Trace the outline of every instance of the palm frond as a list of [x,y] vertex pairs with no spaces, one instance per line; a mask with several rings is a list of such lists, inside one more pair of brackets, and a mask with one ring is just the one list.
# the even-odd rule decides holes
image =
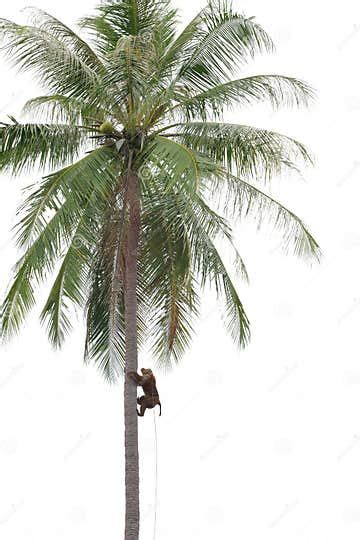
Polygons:
[[110,288],[109,281],[102,268],[98,267],[98,276],[90,283],[91,291],[86,311],[87,331],[85,346],[85,362],[89,363],[93,360],[107,381],[112,383],[116,381],[119,376],[123,371],[125,360],[125,339],[124,316],[124,306],[122,302],[123,295],[117,295],[117,303],[109,304]]
[[56,123],[67,123],[71,125],[83,125],[92,124],[95,120],[99,125],[103,122],[108,119],[109,115],[108,111],[97,105],[92,106],[86,104],[83,100],[72,98],[59,94],[41,96],[28,100],[23,107],[22,114],[40,119],[51,124]]
[[166,204],[157,189],[160,186],[153,184],[145,186],[143,201],[143,235],[141,257],[146,272],[143,278],[143,293],[148,297],[149,323],[149,335],[152,342],[152,350],[162,366],[170,367],[173,361],[178,362],[189,344],[193,331],[192,321],[198,312],[198,298],[194,288],[194,282],[191,269],[191,247],[184,222],[175,205],[171,205],[172,195],[167,198]]
[[113,197],[112,204],[108,206],[104,215],[101,235],[94,256],[90,293],[87,304],[87,331],[85,347],[85,362],[94,361],[107,380],[114,382],[122,371],[125,360],[124,276],[124,242],[126,227],[122,198]]
[[231,172],[235,169],[238,175],[259,180],[267,180],[287,169],[296,169],[295,163],[301,160],[305,163],[311,163],[311,157],[303,144],[291,138],[275,132],[243,125],[209,122],[189,122],[183,124],[183,128],[179,127],[179,140],[194,151],[204,155],[207,159],[211,159]]
[[255,221],[259,229],[263,227],[271,227],[280,232],[283,240],[282,246],[286,254],[291,252],[300,258],[320,260],[321,252],[318,244],[302,220],[290,210],[281,204],[272,197],[244,180],[230,174],[225,171],[218,170],[212,178],[208,177],[207,181],[211,187],[211,199],[217,198],[226,214],[232,219],[249,219]]
[[245,62],[259,52],[273,52],[273,42],[265,30],[252,19],[246,18],[232,10],[232,1],[224,0],[211,0],[206,8],[202,13],[202,27],[196,34],[191,55],[184,63],[179,72],[177,79],[180,83],[186,86],[192,91],[204,90],[228,80],[229,76],[233,74],[238,65]]
[[91,32],[94,36],[95,45],[101,54],[106,56],[115,50],[120,40],[125,37],[132,37],[149,34],[155,30],[157,26],[162,24],[163,18],[166,17],[170,28],[174,25],[174,10],[170,9],[168,0],[122,0],[121,2],[115,1],[108,1],[99,5],[94,15],[83,18],[80,22],[81,26]]
[[62,229],[55,234],[63,234],[68,237],[68,231],[73,229],[67,223],[73,224],[73,219],[80,217],[90,197],[94,193],[99,203],[107,198],[112,191],[117,181],[116,175],[117,157],[109,147],[101,147],[68,167],[47,176],[43,179],[39,186],[36,184],[29,188],[30,192],[18,210],[20,220],[16,226],[18,246],[26,247],[45,230],[54,214],[58,216],[58,221]]
[[[149,77],[151,77],[156,68],[155,59],[147,38],[147,36],[123,36],[118,41],[115,50],[109,58],[109,63],[108,72],[103,83],[116,87],[115,94],[117,103],[126,111],[126,116],[136,123],[137,118],[136,111],[146,95],[146,88]],[[130,124],[130,128],[134,127]]]
[[192,46],[197,33],[200,29],[202,22],[203,10],[201,10],[186,26],[172,42],[168,46],[159,62],[159,70],[162,74],[165,70],[167,74],[175,72],[177,73],[178,67],[178,63],[180,59],[184,60],[188,59],[192,52]]
[[227,240],[229,247],[234,250],[236,266],[243,280],[248,281],[248,276],[244,262],[235,247],[230,233],[223,227],[217,230],[213,230],[214,212],[209,213],[208,205],[199,196],[191,205],[188,199],[178,210],[182,214],[188,228],[192,251],[192,263],[194,273],[198,278],[202,287],[207,285],[214,286],[219,299],[225,298],[225,319],[227,327],[235,343],[241,347],[246,345],[250,337],[250,331],[249,322],[243,306],[233,282],[215,245],[216,238],[222,233],[223,239]]
[[43,281],[50,272],[53,271],[56,262],[61,255],[61,250],[64,240],[57,235],[52,234],[52,228],[57,228],[58,216],[55,216],[50,222],[46,230],[27,250],[17,263],[14,270],[15,276],[4,301],[1,308],[1,336],[3,340],[7,340],[18,332],[26,316],[33,306],[35,302],[34,287]]
[[84,307],[86,295],[88,290],[88,278],[90,270],[90,262],[95,248],[99,230],[98,222],[96,218],[99,213],[99,203],[96,192],[92,192],[84,209],[83,214],[76,227],[57,276],[41,314],[41,322],[46,325],[49,338],[54,347],[61,347],[66,336],[72,328],[71,322],[72,306]]
[[[148,287],[149,291],[153,291],[156,305],[153,334],[159,336],[155,343],[155,352],[165,365],[170,365],[172,359],[176,361],[186,349],[192,334],[192,317],[197,314],[198,297],[195,290],[198,278],[201,286],[214,285],[219,296],[224,295],[226,303],[225,315],[230,333],[238,344],[245,345],[249,337],[249,325],[244,309],[231,279],[214,244],[215,239],[221,237],[228,242],[230,249],[234,250],[236,265],[243,279],[248,278],[244,263],[233,243],[230,229],[225,219],[215,213],[198,194],[189,194],[180,187],[175,187],[169,192],[166,188],[166,178],[158,176],[145,185],[143,194],[144,214],[144,234],[149,260],[146,264],[147,274],[152,277]],[[181,317],[183,325],[173,334],[178,343],[178,349],[174,355],[169,346],[170,329],[176,327],[175,323],[171,325],[171,314]],[[177,254],[183,265],[183,271],[173,271],[171,266],[177,259]],[[181,276],[186,276],[186,280],[182,283]]]
[[25,124],[14,123],[10,124],[0,124],[0,170],[16,175],[30,170],[36,167],[43,170],[55,168],[71,162],[78,157],[86,142],[88,137],[89,130],[78,126],[63,124],[37,124],[31,123]]
[[208,116],[215,118],[220,118],[226,109],[230,109],[236,105],[246,106],[258,102],[269,100],[270,104],[275,108],[286,106],[307,106],[314,96],[313,90],[303,81],[290,77],[275,75],[259,75],[239,79],[215,86],[205,91],[189,97],[180,94],[177,98],[179,102],[173,109],[184,113],[187,119],[200,118],[206,120]]
[[[30,210],[20,223],[19,236],[20,243],[29,244],[24,254],[15,266],[15,277],[3,304],[2,309],[2,336],[5,340],[18,331],[28,312],[34,304],[34,287],[42,282],[53,270],[57,261],[61,259],[63,251],[71,241],[73,233],[82,217],[88,200],[95,196],[96,201],[93,205],[92,214],[95,215],[96,207],[101,207],[101,201],[106,201],[113,184],[113,169],[107,170],[109,159],[109,149],[101,148],[75,164],[50,177],[58,187],[51,191],[51,182],[45,183],[43,195],[36,201],[29,200]],[[46,210],[50,210],[50,217],[46,214]]]
[[43,86],[52,93],[65,94],[70,97],[87,98],[99,87],[99,79],[94,69],[86,63],[62,41],[43,29],[31,26],[20,25],[5,19],[0,19],[0,39],[4,42],[2,49],[12,65],[22,72],[33,71]]
[[104,72],[104,67],[99,58],[86,41],[85,41],[73,30],[49,13],[41,9],[31,7],[25,9],[30,15],[30,20],[35,27],[53,36],[75,53],[78,58],[88,66],[99,73]]
[[199,163],[198,156],[190,148],[185,145],[157,134],[151,141],[148,146],[144,148],[143,155],[139,158],[145,160],[146,166],[140,169],[140,175],[144,183],[150,175],[155,176],[161,171],[166,171],[166,175],[168,179],[168,184],[167,189],[169,190],[175,185],[181,183],[183,187],[191,191],[196,191],[199,179]]
[[[193,247],[194,269],[200,277],[203,288],[207,284],[214,286],[219,299],[225,299],[225,322],[228,330],[233,340],[239,347],[243,347],[248,343],[250,336],[250,326],[249,321],[235,286],[215,245],[214,241],[206,231],[199,227],[196,227],[197,233],[195,238]],[[241,258],[237,260],[240,264],[242,273],[244,272],[244,266]]]

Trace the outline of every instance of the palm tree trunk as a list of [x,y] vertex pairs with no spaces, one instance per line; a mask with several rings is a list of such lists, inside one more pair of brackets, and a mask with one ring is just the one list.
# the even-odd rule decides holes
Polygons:
[[[137,271],[138,249],[140,229],[140,208],[138,178],[137,173],[129,172],[127,179],[127,200],[129,215],[129,222],[126,241],[125,262],[125,288],[124,292],[125,306],[125,335],[126,341],[125,372],[137,371],[138,365],[137,330]],[[139,505],[139,470],[138,437],[137,394],[137,386],[125,375],[124,392],[125,449],[125,478],[126,500],[125,531],[125,540],[138,540],[140,516]]]

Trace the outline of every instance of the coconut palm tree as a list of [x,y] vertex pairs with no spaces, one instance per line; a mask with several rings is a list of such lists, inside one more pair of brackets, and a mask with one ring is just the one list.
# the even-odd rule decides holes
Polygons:
[[[54,269],[58,272],[41,315],[53,346],[60,347],[71,328],[72,310],[81,308],[86,314],[85,361],[95,362],[106,378],[113,383],[125,371],[137,371],[138,347],[146,341],[162,366],[177,362],[188,345],[198,311],[200,291],[207,285],[214,287],[225,308],[225,317],[230,334],[240,347],[249,341],[249,322],[236,289],[216,246],[219,238],[232,249],[236,266],[246,280],[246,268],[232,241],[233,217],[248,217],[273,226],[283,233],[284,247],[302,257],[318,257],[318,245],[301,220],[263,190],[260,183],[310,160],[306,147],[292,138],[268,130],[222,122],[225,110],[268,100],[274,107],[307,105],[313,93],[307,84],[295,78],[275,75],[241,76],[241,67],[258,53],[274,51],[272,39],[257,22],[234,11],[229,0],[211,0],[182,31],[177,32],[177,13],[166,0],[108,0],[100,4],[92,14],[80,21],[80,35],[44,11],[31,9],[27,26],[2,19],[0,26],[4,54],[19,70],[34,73],[46,93],[25,103],[23,123],[12,117],[0,126],[1,146],[0,169],[15,176],[35,170],[43,170],[42,180],[29,188],[20,207],[16,238],[22,253],[2,307],[2,339],[15,335],[35,302],[36,288]],[[139,539],[139,492],[137,387],[124,376],[126,497],[125,540]]]

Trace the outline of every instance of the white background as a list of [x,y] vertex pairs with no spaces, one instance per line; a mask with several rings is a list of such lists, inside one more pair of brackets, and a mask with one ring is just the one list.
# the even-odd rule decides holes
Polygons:
[[[275,40],[278,54],[256,59],[245,73],[282,73],[304,78],[318,90],[318,101],[310,110],[273,112],[265,106],[239,111],[230,119],[273,129],[295,136],[310,146],[316,158],[316,166],[303,171],[303,179],[284,178],[273,184],[273,193],[305,219],[320,243],[324,254],[321,264],[310,266],[280,252],[279,237],[257,232],[251,224],[237,228],[236,240],[250,272],[251,286],[238,285],[252,323],[252,344],[240,354],[226,335],[214,299],[206,294],[203,313],[192,348],[173,373],[157,373],[163,405],[163,417],[157,421],[159,450],[158,491],[158,540],[233,538],[251,540],[358,540],[360,533],[360,373],[359,342],[360,300],[360,227],[358,211],[360,192],[360,78],[360,3],[347,0],[339,2],[245,0],[236,4],[248,16],[255,16]],[[0,349],[0,534],[5,540],[118,539],[123,536],[123,421],[122,386],[108,387],[95,369],[82,366],[83,324],[81,318],[62,353],[53,352],[37,319],[39,308],[33,312],[19,339]],[[1,179],[0,218],[0,289],[5,291],[16,255],[10,232],[22,187],[37,179],[36,174],[28,179]],[[153,539],[155,461],[153,413],[140,421],[142,516],[141,540]],[[0,110],[16,115],[25,99],[39,93],[30,77],[19,77],[1,62]],[[93,1],[57,2],[39,0],[37,4],[70,24],[92,7]],[[27,2],[14,0],[1,4],[0,16],[17,19]],[[182,0],[183,15],[188,19],[203,5],[197,0]],[[151,368],[152,359],[143,355],[139,365]]]

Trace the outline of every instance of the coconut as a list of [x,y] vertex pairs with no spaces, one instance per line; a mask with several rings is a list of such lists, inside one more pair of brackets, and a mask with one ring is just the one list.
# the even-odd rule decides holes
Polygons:
[[107,121],[102,124],[101,125],[99,128],[100,133],[105,134],[112,134],[114,129],[112,123],[109,121]]

